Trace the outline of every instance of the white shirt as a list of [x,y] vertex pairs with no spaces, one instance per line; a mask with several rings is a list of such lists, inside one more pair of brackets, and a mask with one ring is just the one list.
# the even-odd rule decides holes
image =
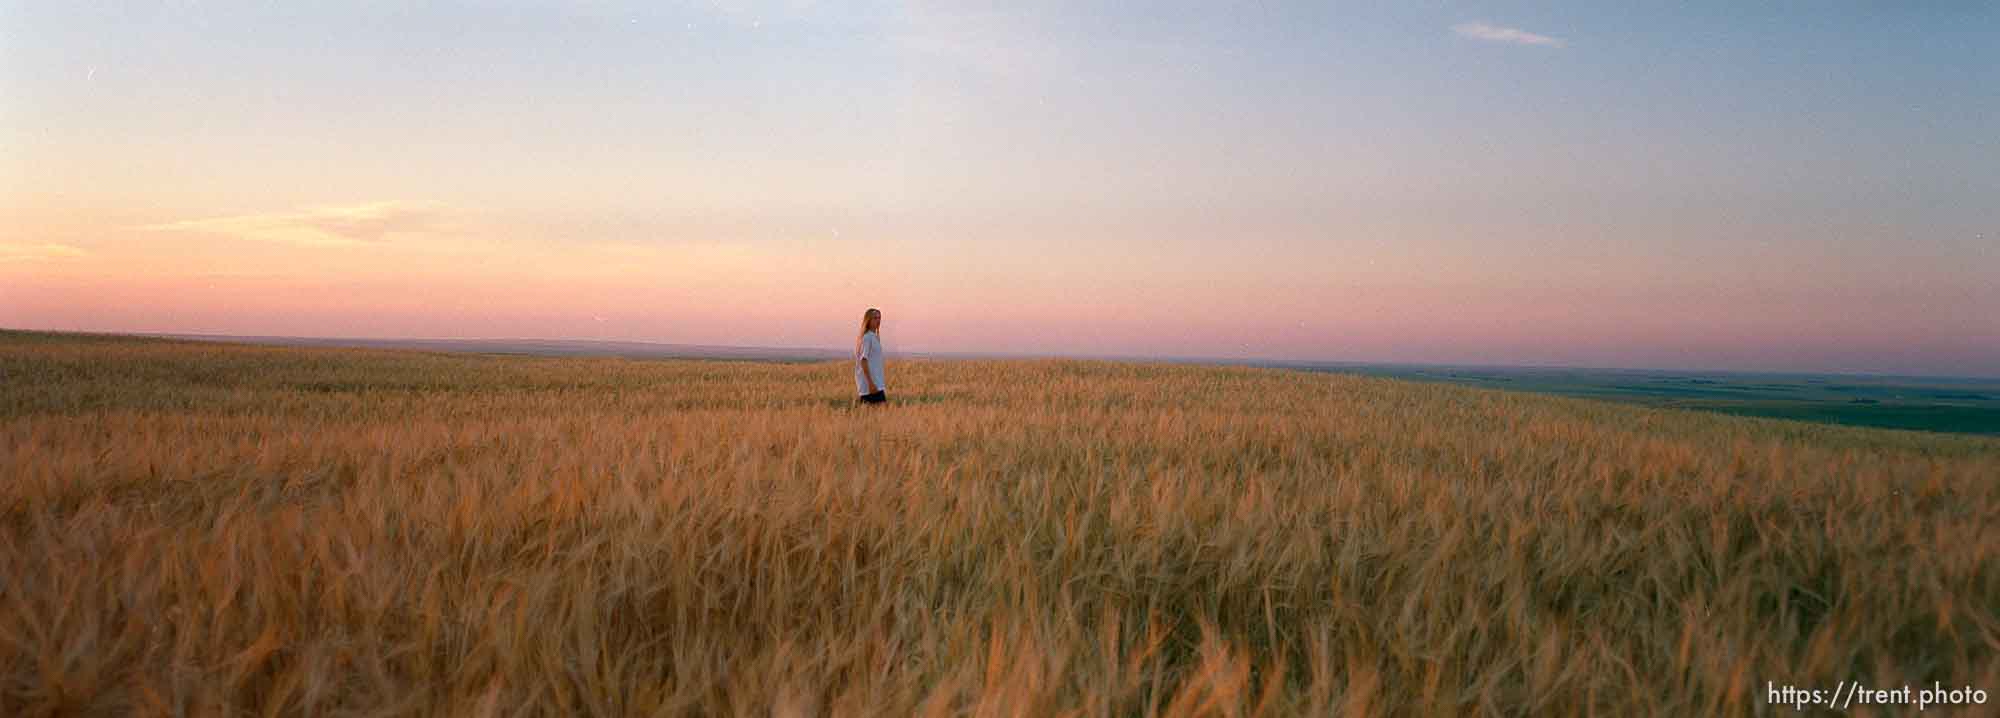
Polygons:
[[[885,390],[883,355],[883,350],[878,333],[871,331],[863,334],[857,344],[855,355],[855,378],[858,395],[864,395],[872,392],[868,387],[868,378],[872,377],[876,390]],[[863,375],[862,359],[866,360],[868,375]]]

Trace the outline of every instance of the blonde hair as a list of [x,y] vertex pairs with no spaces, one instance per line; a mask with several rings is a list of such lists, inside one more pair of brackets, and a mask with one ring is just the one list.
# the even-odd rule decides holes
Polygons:
[[861,329],[857,336],[857,348],[861,339],[867,333],[872,330],[879,331],[881,313],[879,309],[870,307],[864,313],[861,325]]

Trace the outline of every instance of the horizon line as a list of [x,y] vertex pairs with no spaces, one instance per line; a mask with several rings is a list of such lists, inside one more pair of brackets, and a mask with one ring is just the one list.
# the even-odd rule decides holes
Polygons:
[[[1295,358],[1283,357],[1210,357],[1187,355],[992,352],[984,351],[891,351],[891,355],[944,359],[1062,359],[1112,361],[1134,361],[1231,366],[1320,367],[1407,367],[1455,369],[1572,370],[1738,375],[1773,375],[1945,379],[2000,381],[2000,375],[1704,368],[1678,367],[1596,366],[1570,364],[1486,363]],[[170,332],[136,332],[15,329],[0,327],[0,331],[42,332],[64,334],[179,339],[197,341],[234,340],[241,344],[262,340],[310,341],[337,345],[350,342],[389,343],[438,343],[457,342],[480,343],[565,343],[581,345],[635,345],[739,351],[764,355],[744,357],[686,357],[732,359],[840,358],[847,355],[847,350],[829,347],[716,344],[629,339],[596,339],[529,337],[356,337]],[[782,352],[806,352],[788,357]]]

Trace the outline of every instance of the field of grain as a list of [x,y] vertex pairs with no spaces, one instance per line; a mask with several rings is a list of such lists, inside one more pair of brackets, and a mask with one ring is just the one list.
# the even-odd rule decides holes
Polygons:
[[506,357],[220,345],[0,332],[0,714],[515,715],[1151,715],[1774,714],[1766,684],[1969,685],[2000,693],[2000,441],[1687,413],[1443,385],[1265,369],[1059,361],[898,362],[890,370],[891,407],[853,407],[849,365]]

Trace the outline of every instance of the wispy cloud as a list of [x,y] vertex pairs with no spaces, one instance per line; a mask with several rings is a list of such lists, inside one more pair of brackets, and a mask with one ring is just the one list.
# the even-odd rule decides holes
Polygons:
[[445,224],[445,208],[440,204],[429,202],[389,201],[355,205],[319,207],[295,211],[251,214],[195,219],[143,226],[143,230],[214,234],[249,240],[324,247],[354,246],[382,242],[397,236],[435,232]]
[[1566,46],[1566,40],[1535,33],[1512,27],[1499,26],[1481,22],[1467,22],[1452,26],[1452,31],[1460,36],[1478,40],[1522,45],[1561,48]]
[[51,243],[0,243],[0,263],[56,260],[78,258],[88,254],[83,249],[68,245]]

